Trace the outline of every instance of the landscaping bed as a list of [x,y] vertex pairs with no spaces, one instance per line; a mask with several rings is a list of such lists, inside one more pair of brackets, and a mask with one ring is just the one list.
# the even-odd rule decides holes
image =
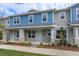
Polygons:
[[[54,49],[64,50],[75,51],[79,51],[79,47],[70,45],[51,45],[47,44],[49,45],[43,45],[45,44],[41,43],[37,45],[35,45],[35,47],[40,48],[41,48]],[[31,42],[25,43],[16,43],[12,42],[8,42],[6,43],[0,43],[1,44],[10,45],[23,46],[29,47],[33,47],[33,43],[32,45]]]
[[61,46],[63,45],[59,46],[53,46],[49,45],[51,46],[44,45],[43,48],[50,48],[55,49],[64,50],[75,51],[79,51],[79,47],[75,47],[69,46]]

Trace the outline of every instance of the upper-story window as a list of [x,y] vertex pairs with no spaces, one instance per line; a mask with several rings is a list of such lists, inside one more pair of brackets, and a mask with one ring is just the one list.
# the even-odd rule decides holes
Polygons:
[[34,16],[33,15],[29,15],[28,18],[28,23],[31,24],[34,22],[33,19]]
[[42,22],[47,22],[48,20],[48,13],[43,13],[42,16]]
[[13,24],[15,25],[20,24],[20,17],[14,17],[13,20]]
[[59,19],[65,19],[65,12],[60,12],[59,15]]
[[79,8],[77,8],[76,11],[76,19],[79,20]]

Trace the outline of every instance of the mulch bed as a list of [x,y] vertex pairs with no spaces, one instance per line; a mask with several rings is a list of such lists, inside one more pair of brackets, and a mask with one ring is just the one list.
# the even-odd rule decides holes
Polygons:
[[0,44],[11,45],[22,46],[27,46],[28,47],[32,45],[29,44],[19,43],[9,42],[5,42],[7,43],[0,42]]
[[46,46],[45,44],[44,48],[50,48],[55,49],[64,50],[75,51],[79,51],[79,47],[67,46],[61,46],[63,45],[57,46]]
[[[68,46],[58,45],[59,46],[55,45],[51,46],[53,45],[43,45],[42,49],[43,48],[54,49],[64,50],[75,51],[79,51],[79,47]],[[1,43],[0,41],[0,44],[10,45],[23,46],[32,47],[32,45],[27,45],[23,43],[11,43],[13,42]],[[41,48],[40,46],[39,48]],[[37,48],[37,45],[36,46]]]

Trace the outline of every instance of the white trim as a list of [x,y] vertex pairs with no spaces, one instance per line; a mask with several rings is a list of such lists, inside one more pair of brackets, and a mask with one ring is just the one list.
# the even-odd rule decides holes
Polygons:
[[7,27],[3,29],[15,29],[16,28],[17,29],[22,28],[26,28],[24,29],[29,28],[39,28],[50,27],[54,27],[56,25],[44,25],[40,26],[29,26],[17,27]]
[[79,26],[79,24],[69,24],[72,26]]
[[72,9],[70,7],[70,19],[71,21],[70,22],[72,23]]
[[[63,12],[59,12],[59,20],[65,20],[66,18],[66,12],[64,10]],[[64,13],[64,19],[61,19],[61,13]]]
[[[14,17],[13,18],[13,25],[19,25],[20,23],[20,17]],[[14,19],[16,19],[17,22],[17,18],[19,18],[19,23],[14,24],[16,23],[14,23]]]
[[[44,23],[44,22],[48,22],[48,18],[48,13],[42,13],[42,18],[41,22]],[[43,21],[43,15],[46,14],[46,18],[47,20],[45,21]]]
[[78,12],[77,14],[77,9],[78,11],[79,9],[79,8],[76,8],[76,20],[79,20],[79,18],[77,16],[78,13],[79,14]]
[[[34,22],[34,15],[30,15],[28,17],[28,24],[33,24]],[[32,16],[32,22],[29,22],[31,16]]]

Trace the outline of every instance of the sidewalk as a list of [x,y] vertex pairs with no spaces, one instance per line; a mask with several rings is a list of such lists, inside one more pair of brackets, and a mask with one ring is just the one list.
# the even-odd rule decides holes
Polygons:
[[19,51],[29,52],[42,54],[52,55],[61,56],[79,56],[79,52],[77,51],[78,52],[73,51],[69,51],[63,50],[52,49],[40,48],[31,47],[19,46],[8,45],[4,45],[0,44],[0,48],[3,49],[18,50]]

